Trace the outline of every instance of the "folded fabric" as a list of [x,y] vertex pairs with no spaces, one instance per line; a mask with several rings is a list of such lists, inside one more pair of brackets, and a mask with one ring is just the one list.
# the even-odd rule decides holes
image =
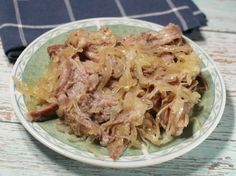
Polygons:
[[14,62],[22,51],[30,42],[43,33],[61,24],[76,20],[98,17],[118,17],[123,16],[149,21],[163,25],[166,25],[171,22],[180,26],[183,31],[186,31],[194,29],[206,24],[206,17],[191,0],[115,0],[42,0],[0,0],[0,33],[3,46],[5,52],[11,62]]

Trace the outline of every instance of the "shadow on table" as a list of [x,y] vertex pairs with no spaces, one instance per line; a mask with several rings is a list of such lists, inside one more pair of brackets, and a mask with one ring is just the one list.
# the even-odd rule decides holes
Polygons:
[[[212,170],[211,165],[211,161],[218,159],[217,157],[225,147],[227,145],[232,133],[234,125],[234,109],[233,104],[231,98],[227,95],[227,102],[223,116],[220,123],[216,129],[206,141],[190,152],[181,157],[179,157],[171,161],[167,162],[161,164],[148,167],[133,169],[114,169],[102,168],[85,164],[77,161],[72,160],[60,155],[53,151],[47,148],[38,142],[34,140],[36,147],[40,150],[53,162],[66,170],[73,175],[99,175],[108,176],[133,175],[137,176],[142,175],[171,175],[175,174],[180,175],[188,175],[192,173],[197,173],[203,167],[205,172],[207,169]],[[222,132],[223,130],[224,134],[219,136],[219,132]]]
[[204,41],[205,41],[205,39],[201,32],[201,31],[198,30],[195,30],[191,31],[183,32],[185,33],[183,34],[192,40],[197,42]]

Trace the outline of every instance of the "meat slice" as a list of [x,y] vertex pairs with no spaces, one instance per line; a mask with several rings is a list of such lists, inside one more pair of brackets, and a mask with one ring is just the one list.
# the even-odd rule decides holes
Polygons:
[[113,119],[117,117],[118,113],[122,110],[122,107],[120,102],[118,99],[111,95],[106,95],[102,93],[95,93],[93,96],[94,99],[93,100],[91,103],[91,108],[88,112],[92,114],[92,117],[96,122],[101,123],[105,122],[113,118]]
[[28,115],[28,119],[33,122],[43,121],[51,119],[55,113],[58,108],[58,105],[54,103],[52,103],[45,107],[42,107],[41,109],[34,111],[29,112]]
[[122,109],[121,104],[114,96],[110,95],[106,95],[101,92],[97,92],[93,94],[85,94],[81,95],[79,101],[78,99],[78,104],[82,112],[88,113],[91,118],[94,121],[99,124],[100,124],[109,120],[112,119],[116,118],[118,114]]
[[88,93],[86,92],[90,92],[94,91],[99,83],[99,77],[96,68],[93,63],[92,61],[87,61],[78,63],[75,61],[71,59],[72,69],[70,79],[70,85],[67,90],[67,95],[71,98],[76,98],[79,100],[81,95]]
[[109,155],[112,159],[117,160],[122,155],[124,151],[131,142],[133,140],[135,140],[137,134],[134,134],[132,133],[130,123],[124,122],[124,123],[116,125],[115,125],[111,128],[111,132],[110,139],[114,138],[114,140],[110,140],[107,146],[108,148]]
[[97,32],[91,34],[88,40],[88,44],[87,45],[84,49],[85,51],[84,53],[86,57],[95,62],[99,62],[102,59],[100,55],[98,54],[100,49],[104,47],[111,46],[109,47],[114,47],[116,44],[116,38],[114,34],[113,34],[111,30],[105,27],[103,27]]
[[183,132],[184,127],[186,127],[189,123],[189,115],[188,115],[192,109],[194,105],[191,103],[184,103],[184,106],[183,111],[180,118],[179,119],[176,125],[175,133],[172,135],[178,136],[182,134]]
[[182,32],[178,26],[173,24],[170,24],[168,25],[160,31],[158,32],[146,32],[141,34],[141,36],[145,41],[150,42],[156,45],[160,46],[168,44],[172,42],[177,39],[181,39]]
[[115,160],[119,159],[119,158],[123,153],[124,151],[127,147],[127,145],[125,141],[123,140],[125,139],[118,139],[120,138],[117,139],[113,142],[108,145],[109,156],[113,159]]
[[167,53],[163,53],[161,56],[161,58],[165,63],[166,64],[168,65],[174,63],[174,55]]
[[102,27],[104,28],[99,29],[99,31],[92,33],[89,34],[89,33],[84,30],[82,30],[74,31],[70,36],[66,42],[67,45],[70,45],[78,49],[83,49],[83,51],[81,54],[82,57],[80,58],[83,60],[87,60],[87,59],[91,60],[95,62],[98,62],[101,58],[98,54],[98,52],[101,47],[108,46],[115,46],[116,42],[116,38],[112,31],[106,27]]
[[130,45],[141,44],[141,45],[150,44],[154,46],[160,46],[169,44],[177,39],[179,39],[181,40],[182,33],[180,29],[177,25],[171,24],[168,25],[158,32],[144,32],[139,35],[140,36],[132,35],[126,36],[122,38],[123,42],[124,42]]
[[55,55],[57,55],[55,54],[63,49],[66,48],[66,45],[62,44],[58,45],[49,46],[47,50],[50,56]]
[[96,50],[88,49],[90,50],[86,50],[85,53],[84,53],[87,58],[95,62],[99,62],[100,58],[101,59],[97,53],[97,51]]
[[72,32],[65,43],[68,45],[72,46],[76,48],[83,48],[87,46],[88,45],[89,33],[86,31],[81,29],[73,32]]
[[82,112],[80,108],[78,107],[77,107],[74,112],[65,116],[64,121],[68,126],[70,126],[73,131],[75,135],[82,136],[96,136],[94,137],[100,136],[100,130],[98,124],[95,123],[90,119],[89,114]]
[[148,76],[154,73],[157,67],[158,66],[153,65],[152,66],[144,67],[142,69],[144,76]]
[[159,54],[167,53],[171,54],[175,56],[177,54],[175,53],[183,52],[187,54],[189,54],[193,51],[192,50],[191,46],[185,43],[180,43],[180,45],[179,46],[173,45],[168,45],[158,46]]
[[160,125],[166,130],[171,134],[169,135],[177,136],[181,135],[183,131],[184,127],[185,127],[188,125],[189,121],[189,115],[188,115],[192,109],[193,105],[194,104],[186,102],[183,104],[183,108],[181,112],[180,116],[178,120],[176,120],[177,114],[173,113],[169,107],[171,104],[168,105],[163,108],[162,112],[159,117],[160,121]]
[[56,92],[56,94],[64,89],[66,85],[69,80],[72,70],[72,67],[70,61],[68,59],[64,59],[61,64],[62,66],[61,74],[60,74],[59,78],[55,92]]
[[103,28],[100,28],[97,32],[93,33],[90,34],[89,43],[93,45],[104,46],[109,46],[107,45],[114,46],[116,43],[116,37],[109,28],[105,27],[101,27]]

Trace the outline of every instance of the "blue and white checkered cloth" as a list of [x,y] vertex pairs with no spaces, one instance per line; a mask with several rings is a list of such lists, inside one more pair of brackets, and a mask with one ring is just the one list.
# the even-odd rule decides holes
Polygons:
[[160,24],[165,25],[171,22],[179,25],[183,31],[186,31],[194,29],[206,24],[206,20],[205,16],[191,0],[0,0],[0,34],[4,50],[10,61],[14,62],[22,51],[30,42],[43,33],[61,24],[68,22],[87,18],[100,17],[119,17],[121,16],[145,20]]

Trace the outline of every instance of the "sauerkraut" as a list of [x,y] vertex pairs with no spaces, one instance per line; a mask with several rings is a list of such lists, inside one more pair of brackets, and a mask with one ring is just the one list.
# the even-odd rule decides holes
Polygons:
[[[40,107],[36,109],[31,107],[28,118],[32,121],[41,121],[48,120],[51,116],[56,114],[60,119],[62,124],[68,126],[75,135],[87,138],[87,143],[90,147],[92,142],[107,147],[110,157],[117,161],[127,147],[132,147],[141,148],[143,142],[147,143],[147,141],[155,145],[161,145],[170,142],[174,137],[182,134],[184,128],[188,125],[191,111],[194,105],[200,101],[201,96],[198,90],[199,80],[206,82],[203,78],[197,79],[200,74],[200,62],[198,57],[184,40],[181,32],[178,26],[170,24],[158,32],[145,32],[136,35],[120,36],[113,34],[111,30],[105,27],[95,32],[88,32],[82,29],[72,32],[64,44],[51,46],[48,49],[51,61],[47,70],[34,84],[28,84],[15,80],[16,85],[19,91],[32,99],[31,106]],[[99,155],[96,150],[96,155]]]

